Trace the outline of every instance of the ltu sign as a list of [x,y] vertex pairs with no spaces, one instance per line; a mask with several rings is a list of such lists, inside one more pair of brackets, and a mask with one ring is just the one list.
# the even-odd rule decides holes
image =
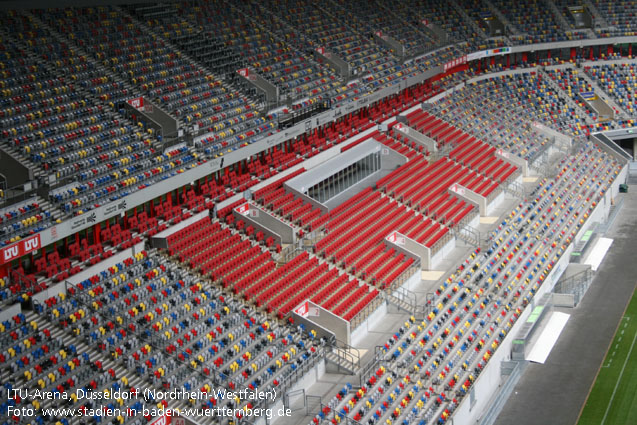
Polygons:
[[5,263],[10,261],[18,257],[19,255],[19,245],[15,245],[4,249],[3,254],[3,259]]
[[129,99],[127,102],[134,108],[140,110],[142,109],[144,105],[144,101],[143,97],[139,97],[137,98]]
[[39,235],[38,236],[38,237],[31,238],[24,241],[24,248],[25,252],[30,252],[38,249],[40,244]]
[[32,252],[41,248],[41,242],[40,235],[36,233],[36,235],[22,240],[8,247],[4,248],[1,252],[0,261],[1,259],[2,264],[9,262],[15,259]]

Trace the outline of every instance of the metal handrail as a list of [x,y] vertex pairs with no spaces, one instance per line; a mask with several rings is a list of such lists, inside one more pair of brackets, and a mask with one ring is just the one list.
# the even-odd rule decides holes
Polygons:
[[558,282],[560,293],[571,293],[577,287],[584,283],[591,281],[593,277],[593,273],[592,269],[588,268],[576,274]]
[[402,301],[410,305],[414,306],[417,302],[417,298],[416,294],[406,289],[399,286],[392,292],[394,293],[389,293],[389,295]]
[[421,270],[421,262],[418,258],[412,265],[412,266],[407,269],[400,275],[390,283],[389,288],[396,288],[402,286],[408,279],[412,277],[415,272]]
[[336,343],[333,347],[333,353],[335,348],[337,352],[336,354],[342,359],[341,355],[344,355],[346,361],[350,361],[355,368],[358,369],[360,368],[360,364],[361,358],[360,350],[340,340],[336,339]]
[[377,296],[369,303],[356,315],[350,320],[350,329],[352,333],[355,330],[370,316],[372,312],[376,310],[382,303],[380,300],[381,297]]

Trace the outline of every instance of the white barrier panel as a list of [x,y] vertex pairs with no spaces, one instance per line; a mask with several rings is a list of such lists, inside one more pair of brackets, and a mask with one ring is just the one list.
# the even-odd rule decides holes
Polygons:
[[554,345],[557,341],[570,316],[569,314],[558,312],[553,312],[546,326],[533,346],[530,352],[525,358],[525,360],[543,364],[548,357]]
[[599,238],[590,252],[587,256],[583,264],[591,265],[591,269],[596,272],[613,242],[613,239],[607,238]]

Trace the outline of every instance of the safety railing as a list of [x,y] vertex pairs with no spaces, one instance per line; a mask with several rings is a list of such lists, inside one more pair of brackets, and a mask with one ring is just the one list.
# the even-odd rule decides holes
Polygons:
[[380,295],[376,297],[369,303],[357,314],[350,320],[350,332],[354,331],[375,311],[379,308],[383,301]]
[[421,261],[418,257],[411,266],[404,271],[395,279],[386,286],[387,289],[394,288],[399,288],[416,273],[421,271]]
[[456,226],[453,231],[456,237],[470,244],[470,245],[474,245],[478,246],[481,242],[481,238],[479,230],[473,228],[467,225],[463,227]]
[[431,248],[431,255],[432,257],[438,253],[449,241],[453,239],[454,236],[453,236],[452,232],[448,232],[448,233],[435,243]]
[[361,366],[361,358],[360,351],[356,348],[344,342],[334,338],[331,348],[331,353],[335,354],[339,363],[342,362],[355,372],[359,370]]
[[554,288],[554,293],[567,294],[571,294],[574,298],[574,306],[577,306],[585,294],[593,280],[594,274],[591,268],[588,268],[574,275],[559,281]]

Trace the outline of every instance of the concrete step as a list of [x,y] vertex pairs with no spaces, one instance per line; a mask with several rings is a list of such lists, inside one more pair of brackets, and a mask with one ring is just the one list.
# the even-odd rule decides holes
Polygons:
[[413,314],[415,313],[416,307],[412,304],[402,300],[389,294],[387,294],[386,299],[389,304],[391,304],[408,313]]
[[328,352],[325,358],[326,361],[331,363],[339,368],[339,370],[345,370],[351,374],[355,374],[359,368],[350,361],[346,359],[338,354],[334,352]]

